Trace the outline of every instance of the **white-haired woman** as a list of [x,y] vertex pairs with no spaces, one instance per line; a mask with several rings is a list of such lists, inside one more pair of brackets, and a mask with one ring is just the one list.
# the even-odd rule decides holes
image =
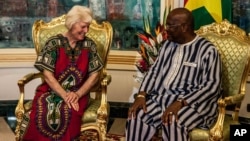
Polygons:
[[67,141],[75,140],[80,135],[81,118],[87,106],[89,97],[89,92],[90,90],[98,80],[99,70],[104,66],[97,52],[96,46],[94,42],[85,36],[89,29],[89,26],[92,20],[92,12],[89,8],[82,6],[75,6],[67,13],[65,24],[69,31],[49,38],[44,47],[38,56],[34,66],[39,70],[43,72],[46,81],[36,89],[36,94],[33,101],[31,113],[25,117],[26,121],[22,123],[24,126],[26,122],[26,128],[23,128],[23,140],[35,141],[50,141],[54,140]]

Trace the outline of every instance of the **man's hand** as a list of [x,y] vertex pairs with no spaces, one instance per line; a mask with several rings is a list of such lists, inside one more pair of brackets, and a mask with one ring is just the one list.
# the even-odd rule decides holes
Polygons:
[[178,121],[178,116],[177,114],[179,110],[183,107],[182,103],[178,101],[176,101],[174,102],[166,108],[166,109],[162,116],[162,120],[163,124],[168,125],[170,125],[172,122],[174,117],[176,122]]
[[140,94],[139,93],[135,99],[134,103],[132,105],[129,109],[128,114],[128,119],[131,119],[136,117],[136,114],[137,110],[142,108],[145,113],[147,112],[146,106],[146,102],[145,95]]

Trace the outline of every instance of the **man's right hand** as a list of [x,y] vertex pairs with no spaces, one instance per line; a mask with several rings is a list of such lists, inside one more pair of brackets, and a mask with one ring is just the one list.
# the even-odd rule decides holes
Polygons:
[[130,108],[129,107],[128,114],[128,119],[131,119],[136,117],[136,112],[140,109],[142,108],[145,113],[147,112],[146,105],[146,100],[145,95],[141,94],[138,94],[137,97],[136,97],[134,102]]

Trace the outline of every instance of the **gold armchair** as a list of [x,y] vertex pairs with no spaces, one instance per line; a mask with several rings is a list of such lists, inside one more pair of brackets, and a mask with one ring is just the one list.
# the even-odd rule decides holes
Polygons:
[[[222,98],[218,100],[219,110],[219,115],[215,124],[209,131],[201,129],[194,129],[190,134],[191,140],[194,141],[209,141],[207,140],[216,141],[222,140],[225,141],[229,141],[230,133],[230,124],[239,124],[238,118],[238,114],[240,106],[245,94],[246,83],[248,75],[250,63],[250,40],[244,31],[235,25],[230,23],[226,20],[219,23],[214,23],[202,27],[196,31],[197,34],[206,38],[212,42],[218,48],[222,61],[222,88],[223,86]],[[231,112],[226,108],[231,106]],[[226,113],[226,111],[230,112],[231,114]]]
[[[93,40],[97,44],[98,52],[102,59],[104,63],[104,67],[101,71],[101,75],[97,85],[90,92],[95,94],[90,100],[89,105],[82,118],[81,132],[89,129],[93,129],[97,131],[99,136],[99,141],[104,141],[106,137],[106,133],[109,114],[109,105],[107,101],[107,87],[111,80],[111,76],[107,74],[106,69],[107,59],[112,41],[113,31],[111,24],[109,22],[105,21],[100,24],[94,20],[91,24],[87,36]],[[37,54],[41,49],[44,45],[46,40],[53,35],[65,32],[68,29],[64,26],[65,20],[65,15],[52,19],[50,22],[44,22],[43,20],[39,20],[34,23],[32,29],[32,35],[35,48]],[[24,104],[24,95],[25,85],[35,79],[40,78],[43,82],[43,74],[38,72],[28,74],[18,81],[18,84],[20,92],[20,98],[16,107],[15,113],[17,120],[17,124],[15,132],[16,136],[16,140],[20,140],[20,134],[21,122],[23,118],[24,113],[29,112],[31,105],[32,100]]]

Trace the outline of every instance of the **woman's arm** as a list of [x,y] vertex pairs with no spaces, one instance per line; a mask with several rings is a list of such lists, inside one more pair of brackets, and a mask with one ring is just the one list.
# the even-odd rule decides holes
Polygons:
[[76,90],[76,94],[80,97],[81,97],[87,94],[96,83],[99,79],[100,73],[98,72],[94,72],[92,73],[91,73],[87,80],[85,82],[78,90],[77,92]]

